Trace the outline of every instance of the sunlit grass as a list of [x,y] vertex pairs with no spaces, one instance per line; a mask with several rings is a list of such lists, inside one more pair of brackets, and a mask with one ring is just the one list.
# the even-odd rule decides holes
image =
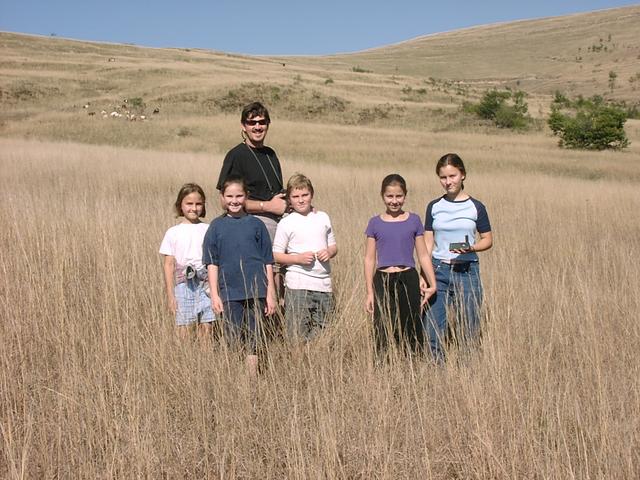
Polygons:
[[[158,247],[165,229],[173,223],[171,208],[178,187],[187,180],[201,182],[209,196],[209,220],[218,213],[213,187],[223,157],[219,154],[158,152],[2,139],[0,146],[0,246],[1,349],[0,354],[0,476],[11,478],[75,477],[346,478],[635,478],[640,470],[637,407],[640,402],[640,330],[638,324],[640,276],[633,260],[640,252],[636,214],[640,206],[636,165],[625,155],[561,153],[543,137],[531,140],[451,134],[435,135],[432,144],[409,133],[383,149],[392,132],[379,131],[379,145],[368,130],[352,129],[353,142],[334,152],[342,129],[324,138],[331,154],[323,162],[315,156],[319,143],[307,127],[281,123],[270,136],[282,158],[285,175],[301,170],[314,180],[317,207],[331,214],[340,250],[333,266],[338,312],[328,333],[301,353],[273,344],[256,383],[245,375],[242,358],[218,342],[208,350],[176,340],[172,318],[165,309]],[[409,182],[409,208],[422,215],[425,203],[440,193],[432,168],[439,154],[461,147],[469,170],[467,190],[487,204],[496,238],[495,248],[481,256],[487,302],[482,349],[467,358],[454,351],[444,369],[394,356],[388,365],[374,368],[369,321],[363,309],[362,250],[366,220],[381,209],[378,191],[382,176],[396,170]],[[571,156],[604,169],[621,169],[626,180],[589,180],[556,173]],[[522,167],[541,153],[541,169]]]

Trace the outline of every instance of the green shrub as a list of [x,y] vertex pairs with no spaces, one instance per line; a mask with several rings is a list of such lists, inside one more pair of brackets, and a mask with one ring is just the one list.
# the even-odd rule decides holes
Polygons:
[[140,112],[141,112],[145,109],[146,105],[142,97],[135,97],[133,98],[129,98],[128,101],[129,109],[133,111]]
[[618,76],[616,72],[612,71],[609,72],[609,77],[608,84],[611,91],[613,92],[614,88],[615,88],[615,84],[617,77]]
[[576,101],[556,102],[552,103],[552,112],[549,117],[548,124],[554,135],[559,137],[559,145],[565,147],[595,150],[614,149],[621,149],[628,146],[629,142],[623,127],[628,115],[625,110],[616,105],[605,103],[602,97],[595,96],[590,99],[579,97]]
[[620,101],[610,101],[609,104],[611,106],[615,106],[623,110],[626,114],[627,119],[640,119],[640,101],[633,104],[628,104],[624,99]]
[[495,124],[500,128],[519,129],[526,129],[529,123],[529,118],[524,116],[518,111],[517,107],[509,105],[502,105],[496,113],[494,120]]
[[501,128],[518,129],[526,129],[531,122],[531,118],[528,114],[528,106],[525,100],[525,96],[524,92],[518,91],[513,92],[509,91],[499,91],[495,89],[485,92],[479,104],[472,104],[465,102],[463,109],[469,113],[473,113],[481,118],[492,121],[495,125]]
[[305,88],[299,84],[284,86],[270,84],[244,83],[235,88],[229,89],[214,97],[206,99],[203,103],[208,110],[229,113],[238,113],[243,106],[253,101],[259,101],[268,106],[275,116],[280,112],[281,116],[292,119],[325,117],[345,112],[349,102],[339,97],[326,95],[321,92]]

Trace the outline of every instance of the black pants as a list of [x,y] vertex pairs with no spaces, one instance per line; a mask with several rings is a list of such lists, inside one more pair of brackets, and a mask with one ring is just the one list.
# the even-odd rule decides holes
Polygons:
[[394,340],[398,347],[413,353],[420,353],[423,343],[423,331],[421,322],[419,277],[416,269],[412,268],[404,271],[391,273],[379,271],[376,272],[373,279],[375,296],[374,313],[374,330],[377,350],[380,354],[386,350],[390,341]]

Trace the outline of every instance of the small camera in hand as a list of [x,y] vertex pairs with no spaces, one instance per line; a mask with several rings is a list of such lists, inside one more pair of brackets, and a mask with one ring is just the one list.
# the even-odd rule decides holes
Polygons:
[[469,240],[468,235],[465,235],[465,241],[463,242],[454,242],[449,244],[449,251],[462,250],[469,250],[470,248]]

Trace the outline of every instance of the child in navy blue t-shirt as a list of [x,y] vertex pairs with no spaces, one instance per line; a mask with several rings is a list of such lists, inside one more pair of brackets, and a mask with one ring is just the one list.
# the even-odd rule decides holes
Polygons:
[[255,375],[257,371],[257,344],[261,326],[262,315],[272,315],[275,311],[275,292],[273,278],[273,258],[271,241],[267,229],[262,221],[246,213],[245,204],[247,197],[247,189],[243,179],[239,177],[230,176],[223,182],[221,190],[222,203],[226,212],[211,223],[204,239],[203,250],[203,264],[207,265],[210,284],[212,307],[216,313],[224,315],[225,334],[230,342],[242,341],[248,349],[247,362],[249,373]]

